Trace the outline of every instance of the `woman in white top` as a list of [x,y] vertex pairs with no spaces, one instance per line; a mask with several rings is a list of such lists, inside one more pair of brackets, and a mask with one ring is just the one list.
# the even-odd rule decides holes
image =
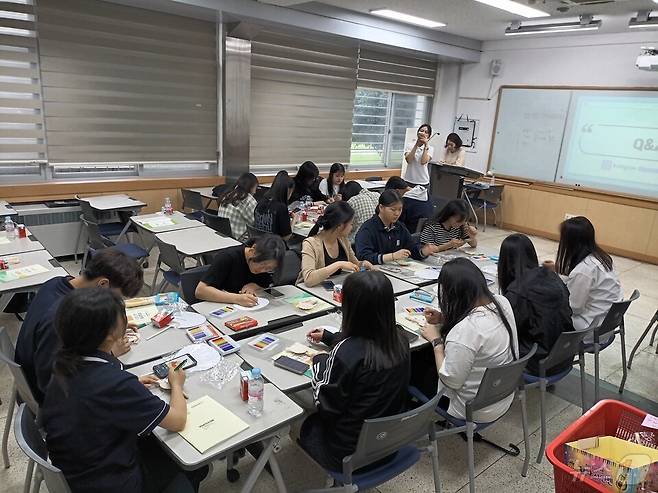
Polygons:
[[[443,399],[439,402],[439,407],[452,417],[465,420],[465,404],[476,396],[486,368],[504,365],[518,358],[519,351],[516,324],[511,306],[505,297],[490,292],[483,274],[475,264],[466,258],[459,257],[443,265],[438,281],[440,312],[425,308],[425,315],[428,322],[422,330],[423,337],[432,343],[439,376],[439,388],[449,400]],[[477,423],[490,423],[504,415],[512,404],[515,395],[511,394],[502,400],[474,413],[473,419]]]
[[[567,286],[570,293],[569,300],[572,311],[572,319],[575,330],[583,330],[601,325],[612,304],[622,299],[623,295],[619,279],[613,268],[612,258],[598,246],[595,240],[595,230],[592,224],[586,217],[579,216],[568,219],[560,225],[560,239],[555,266],[556,272],[561,275]],[[544,265],[551,268],[551,263],[547,261]]]
[[433,147],[428,144],[429,140],[432,135],[432,129],[430,125],[426,123],[418,128],[416,141],[408,146],[404,155],[407,165],[403,178],[413,186],[418,185],[429,186],[429,175],[428,164],[432,157],[434,151]]
[[346,171],[344,165],[340,163],[333,163],[330,168],[328,178],[322,179],[319,185],[320,192],[327,197],[327,202],[331,203],[336,200],[342,200],[342,195],[345,184],[344,180]]
[[442,157],[439,163],[444,164],[458,166],[465,166],[465,151],[462,147],[463,143],[458,134],[454,133],[450,133],[446,139],[445,149]]

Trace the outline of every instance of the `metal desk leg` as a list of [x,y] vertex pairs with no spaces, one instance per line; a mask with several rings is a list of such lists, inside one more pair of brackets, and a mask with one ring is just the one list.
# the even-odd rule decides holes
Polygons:
[[125,224],[124,227],[118,237],[116,241],[117,244],[120,243],[121,239],[126,235],[131,223],[129,219]]
[[258,478],[262,472],[267,462],[269,462],[279,493],[288,493],[277,461],[273,453],[275,446],[279,440],[278,436],[274,436],[262,442],[264,446],[264,450],[252,468],[241,490],[241,493],[250,493],[253,489]]
[[[476,229],[478,226],[478,218],[475,210],[466,191],[466,189],[465,189],[463,190],[462,191],[462,196],[467,202],[472,212],[475,219],[475,223]],[[486,221],[486,217],[485,215],[485,219]]]
[[13,296],[13,293],[3,293],[0,297],[0,312],[3,312],[11,300]]

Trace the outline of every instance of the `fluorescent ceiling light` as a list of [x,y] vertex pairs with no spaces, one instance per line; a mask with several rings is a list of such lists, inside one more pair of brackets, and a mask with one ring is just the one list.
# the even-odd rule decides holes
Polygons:
[[[650,17],[651,11],[644,10],[646,11],[639,11],[636,17],[630,19],[628,27],[631,28],[658,28],[658,17]],[[658,0],[653,0],[656,1],[658,4]]]
[[419,17],[403,13],[388,9],[376,9],[370,11],[370,13],[379,16],[399,21],[417,25],[429,28],[446,27],[446,24],[428,19],[423,17]]
[[526,18],[532,18],[547,17],[551,15],[546,12],[527,6],[511,0],[475,0],[475,1],[519,15]]
[[581,16],[580,21],[548,24],[522,25],[521,22],[513,22],[505,31],[505,36],[540,34],[548,34],[579,31],[589,31],[598,30],[602,24],[601,20],[594,20],[590,14],[585,16]]

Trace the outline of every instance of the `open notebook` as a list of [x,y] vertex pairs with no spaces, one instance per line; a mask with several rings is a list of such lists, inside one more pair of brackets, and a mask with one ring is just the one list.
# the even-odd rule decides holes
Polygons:
[[179,434],[202,454],[211,448],[248,428],[247,424],[234,414],[210,397],[206,395],[188,404],[187,410],[188,414],[185,429]]

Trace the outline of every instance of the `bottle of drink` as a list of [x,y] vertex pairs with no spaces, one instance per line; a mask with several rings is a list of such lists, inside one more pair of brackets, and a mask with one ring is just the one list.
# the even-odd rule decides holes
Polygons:
[[262,415],[264,404],[263,398],[264,394],[264,382],[259,368],[253,368],[251,371],[251,377],[248,383],[248,413],[253,416],[258,417]]
[[173,212],[173,208],[171,200],[169,197],[166,197],[164,201],[164,210],[166,214],[172,214]]
[[12,240],[16,238],[16,230],[15,225],[11,218],[9,216],[5,216],[4,226],[8,240]]

